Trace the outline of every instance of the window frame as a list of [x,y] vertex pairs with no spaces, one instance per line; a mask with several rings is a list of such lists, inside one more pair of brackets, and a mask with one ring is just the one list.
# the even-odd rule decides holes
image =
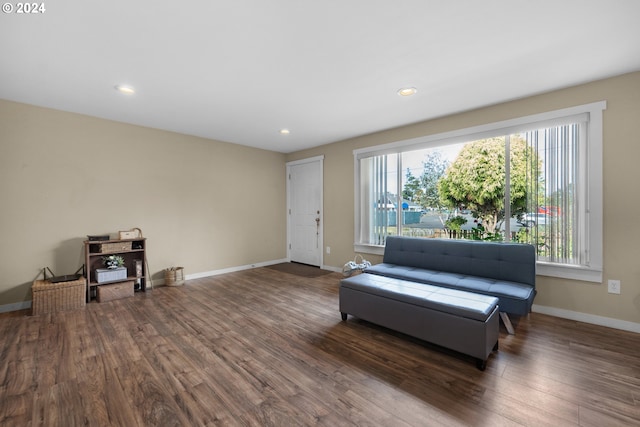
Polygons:
[[360,159],[387,154],[399,154],[403,152],[464,142],[487,138],[499,135],[510,135],[522,131],[559,125],[578,117],[587,115],[585,150],[586,162],[580,162],[583,170],[580,174],[586,181],[584,188],[586,199],[584,205],[585,226],[581,232],[586,242],[588,265],[574,265],[537,261],[535,273],[539,275],[602,283],[603,273],[603,113],[606,108],[606,100],[590,103],[471,127],[354,150],[354,252],[383,255],[384,250],[383,246],[360,243],[361,221],[361,204]]

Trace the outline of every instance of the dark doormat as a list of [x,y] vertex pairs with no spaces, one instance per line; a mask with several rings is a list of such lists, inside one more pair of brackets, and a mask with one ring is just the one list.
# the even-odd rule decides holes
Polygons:
[[331,273],[331,271],[323,270],[318,267],[292,262],[288,263],[283,263],[271,265],[265,267],[267,268],[294,275],[307,278],[311,278],[320,277]]

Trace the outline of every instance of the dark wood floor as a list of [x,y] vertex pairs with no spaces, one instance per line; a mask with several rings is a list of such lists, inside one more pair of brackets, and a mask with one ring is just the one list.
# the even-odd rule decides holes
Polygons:
[[91,303],[84,310],[33,317],[21,312],[0,314],[0,426],[180,426],[213,425],[287,426],[295,425],[448,426],[463,425],[482,426],[524,425],[529,426],[611,426],[640,425],[640,335],[560,319],[534,313],[518,322],[515,337],[501,330],[500,351],[491,355],[486,372],[477,371],[473,360],[349,317],[347,323],[340,320],[337,291],[340,274],[334,273],[315,278],[305,278],[272,269],[262,268],[191,281],[181,287],[163,287],[126,299],[105,303]]

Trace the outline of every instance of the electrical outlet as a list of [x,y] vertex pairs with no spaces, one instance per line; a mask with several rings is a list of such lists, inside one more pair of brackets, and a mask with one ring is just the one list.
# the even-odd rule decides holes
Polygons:
[[620,280],[608,280],[608,292],[614,294],[621,294],[621,284]]
[[330,254],[331,250],[331,249],[328,245],[326,248],[326,253],[329,254]]

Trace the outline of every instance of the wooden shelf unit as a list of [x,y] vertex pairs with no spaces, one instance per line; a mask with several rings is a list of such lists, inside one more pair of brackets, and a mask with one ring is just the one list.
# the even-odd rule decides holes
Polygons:
[[[96,297],[98,286],[129,281],[134,281],[134,291],[146,291],[146,238],[136,238],[134,239],[92,241],[88,240],[84,242],[85,266],[85,272],[87,280],[86,293],[86,301],[89,302]],[[124,265],[127,269],[127,277],[117,281],[98,283],[96,279],[96,269],[104,269],[103,256],[116,255],[121,256],[124,260]],[[131,241],[131,249],[119,249],[102,252],[103,245],[116,244],[128,245]],[[136,263],[138,260],[141,264],[140,275],[136,275]]]

